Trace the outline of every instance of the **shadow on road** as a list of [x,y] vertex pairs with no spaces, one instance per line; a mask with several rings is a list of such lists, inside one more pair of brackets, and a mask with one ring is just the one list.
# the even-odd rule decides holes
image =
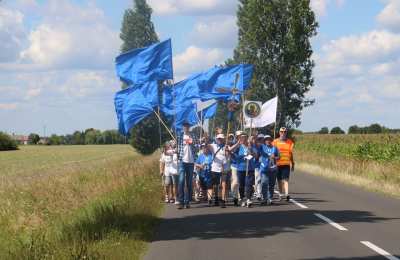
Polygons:
[[[189,216],[163,219],[156,235],[154,241],[197,239],[205,240],[223,238],[227,239],[232,238],[260,238],[286,232],[299,232],[312,226],[327,224],[312,214],[315,211],[290,210],[268,211],[257,211],[256,209],[246,212],[229,212],[210,214],[202,214],[196,215],[196,208],[192,208]],[[377,217],[369,212],[363,211],[341,210],[343,211],[327,211],[319,212],[326,216],[335,220],[342,224],[354,222],[364,222],[371,223],[389,220],[388,218]],[[190,211],[185,211],[186,215]]]

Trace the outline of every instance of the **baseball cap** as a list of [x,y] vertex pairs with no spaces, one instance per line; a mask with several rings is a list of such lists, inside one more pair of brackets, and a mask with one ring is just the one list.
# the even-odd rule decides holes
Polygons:
[[265,136],[262,134],[258,134],[257,137],[257,139],[263,139]]
[[243,131],[242,131],[239,130],[235,132],[236,136],[238,136],[242,135]]
[[224,139],[225,138],[224,134],[219,134],[215,137],[218,139]]
[[264,140],[268,139],[272,139],[270,140],[274,139],[269,135],[265,135],[264,138]]

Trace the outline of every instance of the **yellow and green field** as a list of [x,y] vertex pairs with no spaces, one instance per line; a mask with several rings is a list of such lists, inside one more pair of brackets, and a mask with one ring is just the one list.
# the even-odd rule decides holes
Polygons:
[[396,134],[390,135],[380,134],[372,135],[312,135],[304,134],[295,136],[296,143],[295,154],[296,160],[298,161],[297,168],[301,170],[315,174],[324,176],[372,190],[395,196],[400,196],[400,135]]
[[129,145],[116,145],[98,146],[21,146],[19,151],[0,152],[0,259],[91,259],[95,258],[122,259],[128,255],[130,259],[138,259],[144,251],[146,243],[150,238],[154,226],[157,222],[162,207],[160,203],[161,191],[158,173],[157,155],[143,156],[137,154]]

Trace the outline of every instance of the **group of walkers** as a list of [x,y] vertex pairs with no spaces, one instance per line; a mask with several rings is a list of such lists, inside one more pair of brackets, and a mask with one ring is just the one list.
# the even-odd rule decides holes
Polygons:
[[245,132],[241,131],[225,136],[222,129],[217,128],[215,138],[211,140],[207,135],[200,140],[190,132],[190,125],[185,123],[181,134],[177,136],[176,142],[171,140],[165,144],[160,160],[160,172],[163,178],[163,183],[165,191],[165,202],[177,204],[178,209],[189,208],[192,200],[198,202],[205,201],[210,206],[216,206],[227,207],[228,197],[233,197],[233,206],[251,207],[254,200],[261,201],[261,205],[273,205],[276,180],[278,180],[278,194],[277,200],[285,199],[290,202],[289,183],[290,172],[294,170],[293,148],[294,144],[287,136],[287,128],[281,127],[279,133],[279,138],[274,140],[270,135],[254,134],[250,136]]

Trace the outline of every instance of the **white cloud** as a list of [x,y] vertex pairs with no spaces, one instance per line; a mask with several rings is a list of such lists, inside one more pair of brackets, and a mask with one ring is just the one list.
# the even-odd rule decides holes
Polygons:
[[64,83],[59,87],[59,91],[68,97],[73,98],[80,98],[87,97],[90,95],[97,95],[100,93],[109,92],[113,89],[112,86],[116,87],[120,85],[120,84],[115,77],[109,77],[111,76],[108,72],[94,71],[78,71],[74,73],[71,73]]
[[39,96],[42,91],[42,89],[40,88],[31,88],[33,89],[29,89],[26,94],[25,99],[26,100],[28,100],[35,97]]
[[376,18],[379,24],[385,28],[392,29],[390,30],[396,31],[400,31],[400,1],[398,0],[388,0],[387,4],[383,10],[378,14],[377,18]]
[[[103,11],[96,7],[92,2],[83,7],[66,0],[50,0],[49,2],[37,8],[42,20],[29,34],[29,46],[21,52],[21,62],[30,64],[32,69],[43,68],[61,69],[70,68],[112,68],[113,59],[119,52],[120,41],[118,36],[118,32],[112,30],[107,23]],[[30,67],[26,64],[21,67]]]
[[159,15],[174,15],[178,14],[183,15],[212,15],[229,14],[233,14],[239,2],[235,0],[172,0],[149,0],[148,3],[153,9],[155,13]]
[[195,24],[194,28],[190,36],[191,40],[195,45],[204,47],[219,48],[233,48],[235,45],[236,47],[238,30],[236,23],[236,16],[216,16],[218,17],[209,18],[199,22]]
[[341,38],[332,41],[328,44],[322,47],[323,51],[328,54],[328,59],[330,62],[339,63],[347,62],[348,59],[352,59],[352,61],[367,62],[385,59],[400,52],[400,35],[383,30],[376,30],[360,35],[353,35]]
[[173,61],[174,63],[174,69],[176,73],[177,80],[181,79],[186,76],[192,73],[201,71],[209,68],[215,65],[223,64],[224,60],[224,55],[221,50],[216,48],[212,49],[204,49],[194,46],[189,46],[184,52],[179,54],[175,56]]
[[26,36],[24,26],[23,24],[24,16],[20,11],[13,10],[0,6],[0,62],[10,62],[14,61],[18,58],[19,52],[21,49]]
[[13,110],[17,109],[18,104],[16,103],[0,103],[0,110]]
[[327,14],[327,10],[330,4],[334,3],[339,7],[343,6],[345,2],[345,0],[311,0],[311,7],[318,17],[322,17],[326,15]]

